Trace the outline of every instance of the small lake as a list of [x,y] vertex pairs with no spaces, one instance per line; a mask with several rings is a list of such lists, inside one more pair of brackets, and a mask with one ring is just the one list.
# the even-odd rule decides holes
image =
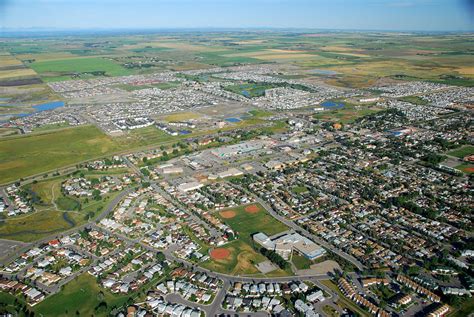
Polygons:
[[320,105],[325,108],[334,109],[340,109],[345,107],[345,104],[340,102],[328,101],[326,101],[320,104]]
[[225,121],[232,123],[236,123],[241,121],[241,119],[233,117],[229,118],[226,118]]
[[311,69],[311,73],[321,75],[337,75],[338,73],[338,72],[330,70],[317,69],[313,69],[312,71]]
[[191,134],[191,131],[187,130],[182,130],[178,132],[182,135],[186,135]]
[[17,117],[26,117],[32,115],[32,114],[48,110],[52,110],[61,107],[62,107],[66,104],[62,101],[54,101],[56,102],[51,102],[42,104],[34,105],[31,107],[36,111],[29,113],[25,113],[13,114],[15,113],[7,114],[3,114],[2,117],[8,117],[12,116]]

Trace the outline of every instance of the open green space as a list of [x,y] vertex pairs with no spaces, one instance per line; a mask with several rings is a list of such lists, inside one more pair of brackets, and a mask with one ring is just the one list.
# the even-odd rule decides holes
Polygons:
[[258,59],[249,57],[241,56],[226,56],[227,51],[220,52],[200,52],[197,56],[199,62],[206,64],[218,66],[232,66],[246,64],[255,64],[262,63],[262,61]]
[[[110,311],[115,307],[120,307],[126,304],[128,299],[128,295],[115,295],[106,290],[101,289],[97,283],[95,278],[85,272],[63,287],[62,291],[46,299],[34,307],[34,310],[37,315],[50,316],[76,316],[78,311],[80,316],[108,316]],[[101,304],[103,302],[107,305]]]
[[68,211],[81,209],[80,208],[81,204],[76,199],[69,197],[60,197],[56,200],[56,204],[59,209]]
[[344,103],[345,105],[343,108],[330,110],[321,111],[314,114],[314,119],[319,119],[324,121],[344,123],[350,123],[361,117],[375,113],[382,110],[378,108],[373,106],[361,106],[348,103]]
[[429,103],[428,101],[418,96],[405,96],[407,97],[403,97],[399,98],[399,100],[411,103],[417,105],[428,105]]
[[301,194],[306,193],[308,192],[308,188],[304,186],[296,186],[291,189],[292,191],[293,192],[297,194]]
[[474,299],[472,298],[468,298],[464,300],[463,300],[462,304],[458,307],[454,307],[454,308],[451,312],[446,315],[449,317],[462,317],[469,316],[474,310]]
[[[95,126],[84,126],[11,137],[0,139],[0,183],[7,183],[24,177],[63,167],[84,161],[100,157],[126,150],[131,150],[154,145],[170,144],[185,138],[201,136],[217,132],[219,129],[196,131],[189,135],[172,136],[152,126],[145,128],[134,130],[120,137],[113,138],[106,135]],[[286,126],[285,121],[276,121],[270,122],[257,118],[251,117],[234,125],[220,130],[225,131],[240,128],[248,128],[264,124],[266,125],[258,128],[265,133],[280,132],[284,130]]]
[[91,126],[80,127],[38,134],[32,134],[24,136],[7,138],[0,140],[0,179],[2,183],[10,182],[19,178],[35,174],[64,166],[110,153],[121,149],[119,145],[111,138],[102,133],[98,128]]
[[250,275],[260,273],[254,265],[266,260],[264,256],[256,252],[252,247],[242,240],[238,239],[221,246],[221,248],[224,248],[230,251],[230,257],[223,259],[211,259],[201,264],[203,267],[213,271],[233,275]]
[[84,217],[79,214],[71,213],[67,213],[55,210],[44,210],[46,211],[35,212],[30,214],[22,215],[13,218],[9,218],[0,222],[0,238],[28,242],[33,241],[52,234],[67,230],[73,227]]

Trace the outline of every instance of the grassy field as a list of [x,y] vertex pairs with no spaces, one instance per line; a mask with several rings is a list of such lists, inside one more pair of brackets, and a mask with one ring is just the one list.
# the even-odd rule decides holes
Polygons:
[[277,87],[275,86],[277,85],[267,84],[254,84],[248,83],[250,84],[242,84],[227,86],[226,85],[225,90],[241,95],[248,98],[253,98],[262,96],[265,94],[265,90],[273,88]]
[[350,123],[357,119],[357,118],[361,117],[378,112],[381,109],[371,106],[361,106],[345,103],[344,107],[339,109],[327,110],[316,113],[314,116],[315,119],[319,119],[325,121],[345,123]]
[[449,152],[446,154],[457,157],[462,159],[463,158],[466,156],[474,154],[474,146],[470,145],[467,145]]
[[48,210],[24,215],[5,220],[4,222],[0,222],[0,238],[28,242],[36,240],[42,237],[66,230],[71,228],[84,218],[81,214],[68,213],[66,214],[60,211],[52,210]]
[[30,67],[38,73],[46,82],[63,80],[64,76],[69,76],[75,73],[87,73],[91,74],[95,72],[104,72],[104,75],[109,76],[120,76],[132,74],[133,72],[124,68],[113,61],[109,59],[97,57],[93,57],[89,58],[67,58],[54,60],[36,61],[30,64]]
[[86,126],[39,134],[31,134],[26,136],[16,137],[0,140],[0,179],[3,183],[12,181],[25,176],[31,175],[77,162],[108,154],[121,149],[119,145],[95,127],[90,126]]
[[[65,285],[63,289],[60,293],[53,295],[34,307],[34,312],[39,316],[76,316],[78,311],[80,316],[107,316],[112,307],[119,307],[123,305],[127,302],[128,296],[124,295],[115,295],[106,290],[101,290],[97,284],[95,278],[88,274],[84,273],[69,283]],[[101,301],[107,302],[107,309],[98,310],[96,309]]]
[[403,97],[399,98],[399,100],[411,103],[417,105],[428,105],[429,103],[428,101],[418,96],[405,96],[407,97]]
[[198,113],[194,112],[178,112],[180,113],[175,113],[161,117],[159,118],[170,122],[179,121],[183,121],[193,119],[197,119],[201,117],[202,115]]

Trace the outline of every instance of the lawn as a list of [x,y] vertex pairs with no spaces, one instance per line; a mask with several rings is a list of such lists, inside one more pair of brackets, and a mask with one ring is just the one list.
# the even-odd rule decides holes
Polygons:
[[470,145],[467,145],[460,148],[454,150],[447,153],[448,155],[457,157],[462,159],[463,158],[466,156],[474,154],[474,146]]
[[98,128],[91,126],[80,127],[38,134],[31,134],[26,136],[7,138],[0,141],[0,179],[2,183],[10,182],[19,178],[50,170],[111,153],[120,149],[117,143],[101,132]]
[[296,186],[292,188],[292,192],[294,192],[296,194],[301,194],[306,193],[308,192],[308,188],[304,186]]
[[[77,315],[77,310],[81,316],[107,316],[113,307],[119,307],[123,305],[127,302],[128,296],[124,295],[115,295],[106,290],[101,290],[94,277],[86,273],[84,273],[69,283],[65,285],[62,291],[46,299],[33,308],[37,316],[72,316]],[[101,302],[106,302],[108,307],[98,310],[96,309]]]
[[70,77],[71,74],[93,74],[97,72],[104,76],[121,76],[133,74],[133,72],[124,68],[113,61],[109,59],[98,57],[92,57],[88,58],[68,58],[52,60],[36,61],[30,64],[30,67],[38,73],[47,82],[62,80],[62,76],[66,76]]
[[161,118],[164,120],[170,122],[180,121],[184,121],[192,119],[197,119],[201,117],[202,115],[198,113],[194,112],[177,112],[179,113],[175,113],[167,115]]
[[294,252],[292,256],[292,261],[296,268],[299,270],[309,269],[313,262],[305,257],[300,255],[295,252]]

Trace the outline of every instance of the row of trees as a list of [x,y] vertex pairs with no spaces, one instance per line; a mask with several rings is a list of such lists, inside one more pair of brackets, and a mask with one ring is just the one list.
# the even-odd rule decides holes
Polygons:
[[289,268],[289,263],[285,260],[279,255],[275,252],[271,250],[268,250],[262,247],[259,251],[260,251],[260,253],[266,257],[272,262],[279,266],[280,268],[284,270]]

